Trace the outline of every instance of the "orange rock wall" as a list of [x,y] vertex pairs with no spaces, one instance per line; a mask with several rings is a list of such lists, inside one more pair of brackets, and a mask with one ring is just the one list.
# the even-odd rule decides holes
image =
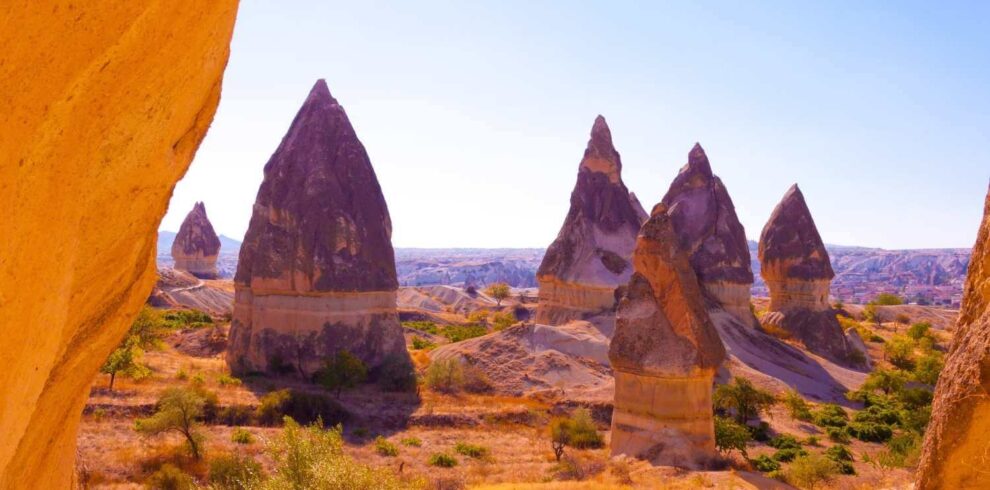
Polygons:
[[238,1],[220,0],[193,3],[153,0],[75,2],[42,0],[13,0],[0,5],[0,210],[0,366],[0,489],[72,488],[77,428],[91,379],[114,346],[118,343],[150,291],[155,280],[156,229],[165,212],[174,184],[185,172],[214,115],[219,98]]

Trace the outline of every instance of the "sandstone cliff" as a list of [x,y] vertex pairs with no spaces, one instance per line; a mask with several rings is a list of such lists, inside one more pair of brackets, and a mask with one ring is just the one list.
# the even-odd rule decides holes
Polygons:
[[639,233],[633,258],[634,272],[617,307],[615,332],[609,349],[609,359],[615,375],[615,392],[611,446],[613,455],[623,454],[649,459],[656,464],[695,468],[705,467],[715,456],[712,398],[712,380],[726,353],[705,308],[702,290],[687,253],[681,247],[666,206],[661,203],[657,205]]
[[713,174],[708,158],[701,146],[697,143],[689,153],[688,162],[680,171],[662,201],[668,207],[673,225],[682,246],[688,253],[693,267],[710,303],[729,312],[745,325],[756,326],[756,320],[750,309],[750,289],[754,280],[751,268],[749,250],[744,229],[737,216],[731,199],[721,180]]
[[769,311],[762,320],[764,324],[777,326],[805,345],[809,351],[851,364],[851,349],[828,301],[830,283],[834,275],[827,252],[800,189],[795,184],[787,192],[772,214],[762,232],[759,244],[759,257],[762,275],[770,291]]
[[227,361],[233,370],[240,372],[292,369],[306,378],[321,366],[324,359],[343,349],[359,357],[372,369],[391,359],[409,361],[396,309],[397,282],[389,213],[372,165],[342,107],[331,95],[324,80],[317,81],[265,169],[265,177],[257,195],[253,215],[241,249],[235,281],[235,302]]
[[559,325],[575,319],[582,319],[612,308],[615,302],[614,291],[617,286],[628,281],[632,271],[629,261],[641,223],[641,216],[621,178],[621,159],[613,145],[610,131],[603,117],[598,115],[593,126],[590,139],[579,167],[577,182],[571,195],[569,212],[557,237],[548,249],[537,272],[540,297],[536,323]]
[[990,474],[987,470],[988,455],[987,449],[990,438],[990,192],[988,194],[984,210],[984,216],[973,252],[965,288],[962,307],[949,355],[936,387],[931,419],[927,430],[918,471],[917,490],[948,489],[990,488]]
[[174,185],[185,172],[212,119],[217,104],[237,6],[235,0],[220,0],[191,4],[157,0],[118,2],[67,2],[38,0],[29,2],[5,2],[0,7],[0,134],[0,251],[0,363],[0,487],[6,489],[61,489],[73,486],[76,437],[80,416],[93,375],[122,337],[155,284],[155,237]]
[[221,243],[206,214],[205,205],[201,202],[197,202],[182,223],[171,248],[171,253],[175,262],[174,269],[188,272],[199,278],[212,279],[217,277],[216,263],[220,249]]

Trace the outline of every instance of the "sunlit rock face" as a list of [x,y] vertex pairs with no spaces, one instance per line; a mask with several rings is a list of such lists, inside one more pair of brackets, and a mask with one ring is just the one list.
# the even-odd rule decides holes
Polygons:
[[361,358],[372,370],[390,359],[408,361],[396,308],[397,283],[389,212],[371,163],[344,111],[330,93],[324,80],[317,81],[280,145],[266,165],[250,223],[241,249],[235,281],[235,303],[227,360],[234,372],[293,370],[304,379],[320,368],[325,359],[344,349]]
[[681,247],[666,206],[661,203],[654,208],[652,215],[640,231],[632,261],[634,271],[618,305],[615,332],[609,348],[609,359],[615,375],[615,395],[612,422],[611,450],[613,455],[623,454],[650,460],[655,464],[695,468],[704,468],[716,457],[712,405],[712,383],[716,370],[725,358],[725,350],[706,310],[702,290],[686,251]]
[[66,2],[39,0],[0,3],[0,209],[0,364],[0,489],[61,489],[73,487],[77,426],[94,374],[123,336],[155,283],[156,231],[176,181],[184,174],[211,121],[218,102],[237,5],[237,1],[184,2],[141,0],[122,2]]
[[212,279],[217,277],[216,263],[220,249],[221,243],[206,214],[205,205],[201,202],[197,202],[184,220],[172,244],[171,253],[175,263],[174,268],[180,270],[188,272],[199,278]]
[[613,145],[610,131],[603,117],[598,115],[593,126],[590,139],[579,167],[578,179],[570,198],[570,209],[558,236],[548,249],[537,272],[540,294],[536,323],[559,325],[575,319],[584,319],[615,307],[615,287],[627,282],[632,272],[630,261],[636,235],[642,222],[642,206],[638,212],[633,198],[621,180],[621,159]]
[[935,391],[931,420],[927,429],[918,471],[916,488],[920,490],[941,489],[967,489],[990,488],[990,474],[987,467],[990,436],[990,194],[988,194],[981,224],[969,267],[959,319],[945,367],[941,373]]
[[750,291],[753,281],[749,250],[744,229],[737,216],[731,199],[721,180],[713,174],[708,158],[701,146],[696,144],[689,154],[688,162],[680,171],[662,201],[667,206],[682,248],[686,250],[707,298],[713,307],[724,309],[745,325],[756,326],[756,320],[750,308]]
[[849,364],[851,350],[835,315],[828,302],[830,283],[834,276],[829,257],[800,189],[794,184],[774,210],[761,235],[758,251],[762,275],[770,291],[769,311],[762,320],[764,324],[771,324],[782,328],[811,351]]

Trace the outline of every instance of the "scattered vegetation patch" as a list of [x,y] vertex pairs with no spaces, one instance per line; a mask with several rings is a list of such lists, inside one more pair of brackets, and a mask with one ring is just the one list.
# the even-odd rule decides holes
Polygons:
[[729,384],[719,385],[713,393],[713,402],[716,410],[732,413],[737,423],[745,425],[747,421],[759,417],[760,414],[765,412],[777,402],[773,394],[757,388],[748,380],[744,378],[735,377]]
[[482,446],[463,442],[458,442],[455,446],[455,452],[462,455],[476,459],[484,458],[488,456],[489,452],[487,448]]
[[602,447],[604,443],[603,439],[592,419],[590,411],[584,408],[575,409],[570,417],[558,417],[551,420],[549,428],[551,443],[558,463],[564,453],[564,448],[568,446],[579,449],[589,449]]
[[422,447],[422,442],[419,438],[413,437],[404,438],[400,441],[402,445],[413,447]]
[[398,456],[399,452],[398,447],[393,443],[381,436],[375,438],[374,444],[376,453],[382,456],[389,457],[393,457]]
[[228,455],[222,455],[212,460],[210,464],[209,476],[210,488],[218,490],[245,490],[255,488],[257,483],[263,476],[263,470],[261,464],[248,456]]
[[196,390],[187,388],[168,388],[163,393],[157,403],[156,411],[152,416],[135,420],[135,430],[146,435],[156,435],[167,432],[177,432],[185,438],[189,451],[194,459],[201,459],[204,436],[199,431],[199,421],[203,414],[206,399]]
[[457,466],[458,462],[453,456],[446,453],[435,453],[430,456],[427,463],[431,466],[446,468],[451,468]]
[[339,350],[334,356],[324,361],[324,367],[314,375],[317,382],[329,391],[334,392],[338,399],[342,391],[346,389],[352,389],[364,382],[367,378],[368,374],[367,368],[361,360],[346,350]]
[[714,421],[715,429],[715,441],[716,447],[720,453],[727,454],[734,450],[739,451],[744,458],[748,458],[747,453],[747,443],[751,438],[750,433],[746,426],[736,423],[733,419],[726,417],[716,416]]
[[231,436],[231,441],[240,444],[250,444],[254,442],[254,437],[251,432],[246,429],[242,427],[238,427],[233,430]]

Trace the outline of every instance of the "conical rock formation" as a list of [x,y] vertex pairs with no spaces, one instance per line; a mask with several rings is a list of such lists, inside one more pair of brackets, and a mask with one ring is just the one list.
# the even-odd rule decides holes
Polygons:
[[769,311],[762,320],[764,324],[771,324],[782,328],[811,351],[848,364],[855,360],[834,312],[828,302],[831,281],[834,276],[829,257],[800,189],[795,183],[774,210],[761,235],[758,251],[762,275],[770,291]]
[[186,271],[200,278],[212,279],[217,277],[216,263],[220,249],[221,243],[206,214],[205,205],[201,202],[197,202],[182,223],[171,247],[171,253],[175,263],[174,268],[178,270]]
[[340,350],[347,350],[374,368],[392,360],[409,362],[396,309],[397,283],[389,213],[369,158],[342,108],[331,95],[323,79],[317,81],[281,143],[265,167],[265,177],[257,196],[254,211],[240,254],[235,281],[235,303],[228,362],[236,372],[293,370],[308,378],[326,359]]
[[615,303],[614,289],[627,281],[633,271],[629,262],[641,222],[641,215],[637,211],[629,192],[621,180],[621,158],[612,143],[610,131],[603,117],[598,115],[593,126],[590,139],[579,169],[577,182],[571,195],[569,212],[557,237],[548,249],[537,273],[540,295],[536,323],[559,325],[575,319],[583,319],[613,308]]
[[697,143],[689,154],[688,162],[680,171],[662,201],[669,209],[669,213],[681,245],[689,253],[691,263],[710,301],[716,306],[724,309],[746,325],[756,325],[756,320],[750,309],[750,291],[753,281],[749,250],[744,229],[737,216],[731,199],[721,180],[712,173],[708,158],[701,146]]
[[609,348],[609,359],[615,375],[615,394],[611,441],[612,453],[650,459],[654,464],[696,468],[705,467],[715,456],[712,402],[712,381],[717,369],[725,358],[725,350],[705,308],[702,290],[687,253],[681,247],[666,206],[661,203],[656,206],[639,234],[633,258],[634,272],[620,300],[616,316],[616,329]]
[[988,193],[984,210],[984,216],[972,254],[959,319],[949,354],[936,386],[931,417],[923,446],[916,486],[917,490],[990,488],[990,474],[987,470],[987,450],[990,439],[990,193]]

